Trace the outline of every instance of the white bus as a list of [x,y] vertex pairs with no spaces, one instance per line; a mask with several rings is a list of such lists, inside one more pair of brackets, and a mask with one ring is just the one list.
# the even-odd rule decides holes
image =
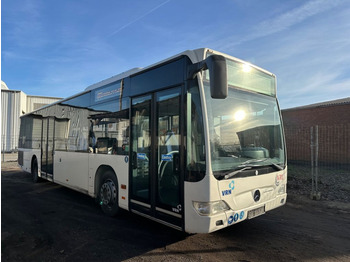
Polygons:
[[287,196],[286,192],[287,174],[286,153],[281,116],[276,96],[276,77],[267,71],[233,57],[204,48],[185,52],[143,69],[134,69],[91,86],[83,92],[25,115],[21,119],[18,162],[22,169],[32,174],[34,182],[45,179],[89,195],[97,200],[104,212],[112,217],[121,208],[189,233],[205,233],[212,232],[255,217],[285,204]]

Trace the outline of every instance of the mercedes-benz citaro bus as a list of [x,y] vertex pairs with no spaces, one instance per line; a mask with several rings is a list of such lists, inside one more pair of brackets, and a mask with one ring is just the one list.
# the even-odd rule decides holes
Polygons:
[[225,54],[205,48],[184,52],[148,67],[133,69],[88,87],[81,93],[36,110],[21,117],[18,163],[23,170],[31,173],[34,181],[45,179],[89,195],[97,200],[103,211],[110,216],[116,215],[119,209],[125,209],[187,233],[205,233],[212,232],[261,215],[286,203],[287,168],[285,143],[280,110],[276,96],[276,79],[275,75],[256,66]]

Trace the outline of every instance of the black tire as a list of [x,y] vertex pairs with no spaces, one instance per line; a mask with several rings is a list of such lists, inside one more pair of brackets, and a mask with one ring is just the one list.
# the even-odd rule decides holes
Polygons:
[[116,215],[117,214],[119,210],[118,201],[118,185],[117,180],[115,174],[111,171],[107,171],[101,176],[100,185],[98,191],[98,199],[102,209],[105,214],[112,217]]
[[34,158],[32,164],[31,172],[32,176],[32,181],[35,183],[39,182],[38,169],[38,165],[37,160],[38,159]]

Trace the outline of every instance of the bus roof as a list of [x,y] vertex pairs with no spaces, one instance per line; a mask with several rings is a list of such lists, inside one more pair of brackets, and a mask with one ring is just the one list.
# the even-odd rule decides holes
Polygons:
[[160,61],[144,68],[137,67],[111,77],[107,79],[101,81],[92,85],[88,86],[85,90],[86,91],[92,90],[111,83],[122,79],[147,70],[158,65],[162,64],[182,56],[187,56],[194,63],[198,62],[203,60],[206,50],[210,50],[207,48],[201,48],[199,49],[191,50],[187,50],[178,54],[168,58]]
[[[201,61],[205,59],[208,51],[214,54],[219,54],[224,56],[230,59],[238,62],[247,63],[247,62],[232,56],[207,48],[198,48],[200,49],[187,50],[178,54],[163,60],[151,65],[144,68],[137,67],[111,77],[89,86],[84,90],[87,91],[92,90],[111,83],[133,75],[140,73],[149,69],[167,62],[182,56],[186,56],[190,59],[192,63],[196,63]],[[253,67],[268,74],[273,75],[272,73],[255,65],[248,63]]]
[[[106,79],[96,83],[89,86],[83,91],[45,106],[39,109],[42,109],[48,107],[52,105],[61,103],[68,100],[81,95],[90,91],[106,85],[117,81],[130,76],[141,73],[150,69],[157,66],[178,58],[182,56],[186,56],[190,59],[192,63],[196,63],[201,61],[205,59],[208,52],[215,54],[223,55],[224,56],[235,61],[246,63],[247,62],[232,56],[207,48],[198,48],[200,49],[187,50],[178,54],[165,59],[144,68],[134,68]],[[253,67],[259,70],[269,74],[274,75],[268,71],[249,63]],[[37,111],[35,110],[26,114],[27,115]]]

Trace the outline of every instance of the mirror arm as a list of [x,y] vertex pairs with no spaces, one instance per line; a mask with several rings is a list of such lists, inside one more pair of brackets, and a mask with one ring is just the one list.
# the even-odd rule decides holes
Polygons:
[[191,65],[190,64],[187,77],[187,81],[188,80],[194,79],[196,74],[201,71],[207,69],[207,65],[205,60]]

